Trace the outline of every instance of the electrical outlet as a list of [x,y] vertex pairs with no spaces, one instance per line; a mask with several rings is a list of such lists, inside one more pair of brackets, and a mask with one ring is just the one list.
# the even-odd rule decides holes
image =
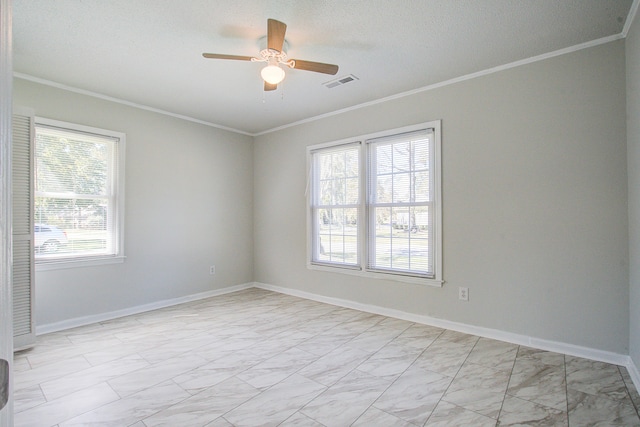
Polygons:
[[469,301],[469,289],[466,287],[459,287],[459,293],[458,291],[459,300],[465,301]]
[[211,275],[215,275],[215,265],[211,265],[213,266],[210,266],[209,274]]

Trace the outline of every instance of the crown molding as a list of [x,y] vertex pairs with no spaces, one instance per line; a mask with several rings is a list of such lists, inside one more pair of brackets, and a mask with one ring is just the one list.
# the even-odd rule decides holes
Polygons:
[[622,37],[626,38],[630,29],[630,28],[634,21],[637,14],[638,9],[640,5],[640,0],[634,0],[632,4],[629,12],[627,17],[625,21],[625,24],[621,33]]
[[248,136],[254,137],[267,134],[349,112],[403,98],[499,72],[597,46],[625,38],[632,21],[633,21],[639,5],[640,0],[634,0],[623,30],[620,34],[613,35],[517,61],[483,70],[408,91],[326,113],[262,131],[253,133],[229,127],[137,103],[82,89],[15,71],[13,77],[76,93],[101,99],[160,114]]
[[[622,39],[623,35],[621,33],[576,45],[566,48],[547,53],[491,68],[454,78],[430,85],[371,101],[312,117],[274,128],[256,133],[254,136],[258,136],[286,129],[292,127],[356,110],[421,93],[473,79],[540,61],[586,49]],[[635,0],[635,2],[640,2],[640,0]]]
[[240,130],[205,121],[187,116],[156,108],[95,92],[78,88],[53,81],[47,80],[24,73],[14,72],[13,74],[14,78],[25,80],[44,85],[104,100],[156,113],[216,128],[227,131],[241,134],[249,136],[254,136],[253,134]]

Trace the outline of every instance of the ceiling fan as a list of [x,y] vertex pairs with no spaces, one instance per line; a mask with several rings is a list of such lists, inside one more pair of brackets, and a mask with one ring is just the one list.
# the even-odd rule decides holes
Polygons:
[[337,73],[339,67],[337,65],[294,59],[288,59],[285,50],[286,45],[285,34],[287,26],[282,22],[272,19],[268,19],[267,23],[268,28],[266,40],[267,44],[266,48],[260,51],[260,57],[245,56],[221,54],[203,53],[204,58],[238,60],[256,62],[266,62],[268,65],[262,69],[261,74],[264,81],[264,91],[270,91],[277,89],[277,85],[284,79],[285,73],[281,65],[285,65],[291,68],[333,75]]

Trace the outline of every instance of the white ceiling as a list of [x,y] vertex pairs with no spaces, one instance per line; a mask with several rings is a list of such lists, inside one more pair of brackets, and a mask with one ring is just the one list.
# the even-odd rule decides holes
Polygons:
[[[633,0],[210,0],[13,0],[13,66],[17,77],[47,81],[250,134],[256,134],[292,123],[556,51],[608,38],[621,37]],[[288,57],[340,65],[337,76],[287,69],[287,76],[277,91],[264,93],[260,76],[261,63],[204,59],[203,52],[258,56],[258,40],[266,34],[267,17],[287,23]],[[359,80],[328,90],[322,83],[353,73]]]

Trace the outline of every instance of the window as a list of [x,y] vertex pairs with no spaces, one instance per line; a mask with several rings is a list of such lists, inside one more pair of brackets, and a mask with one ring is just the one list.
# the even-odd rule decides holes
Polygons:
[[123,182],[125,134],[45,119],[36,119],[35,130],[35,155],[34,242],[36,263],[40,266],[69,266],[80,262],[89,263],[123,262],[123,227],[124,191]]
[[313,237],[314,257],[316,261],[347,266],[355,266],[359,265],[358,246],[358,220],[361,209],[359,205],[360,196],[359,145],[349,144],[313,152],[314,189],[313,194],[312,213],[316,227]]
[[382,133],[364,136],[351,141],[340,141],[309,148],[310,179],[309,210],[309,227],[310,231],[309,268],[330,269],[341,268],[348,273],[440,285],[442,281],[440,175],[440,122],[436,121]]

